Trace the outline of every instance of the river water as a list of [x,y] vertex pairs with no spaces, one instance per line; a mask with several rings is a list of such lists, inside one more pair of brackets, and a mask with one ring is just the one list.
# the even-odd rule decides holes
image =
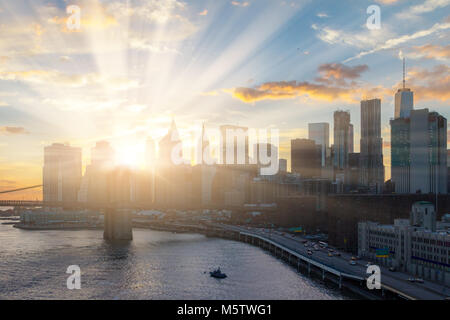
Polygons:
[[[104,241],[102,230],[70,231],[27,231],[0,224],[0,299],[347,299],[338,290],[303,276],[294,269],[259,248],[239,242],[206,237],[198,234],[179,234],[141,229],[133,229],[134,240],[126,244],[112,244]],[[81,290],[67,290],[66,280],[70,276],[66,272],[68,265],[78,265],[81,270]],[[208,271],[218,266],[229,276],[222,280],[211,278]]]

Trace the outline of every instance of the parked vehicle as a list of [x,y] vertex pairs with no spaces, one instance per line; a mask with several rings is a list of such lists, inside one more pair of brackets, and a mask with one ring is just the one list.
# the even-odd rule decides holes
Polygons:
[[394,272],[396,271],[396,268],[395,267],[391,267],[390,266],[389,271]]
[[350,259],[349,264],[353,266],[357,264],[356,263],[354,260],[351,260]]

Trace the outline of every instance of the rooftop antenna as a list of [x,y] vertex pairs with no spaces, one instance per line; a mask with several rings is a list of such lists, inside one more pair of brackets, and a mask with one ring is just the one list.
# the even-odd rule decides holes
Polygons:
[[406,70],[405,63],[405,58],[403,58],[403,89],[405,89],[405,72],[406,74],[405,68]]

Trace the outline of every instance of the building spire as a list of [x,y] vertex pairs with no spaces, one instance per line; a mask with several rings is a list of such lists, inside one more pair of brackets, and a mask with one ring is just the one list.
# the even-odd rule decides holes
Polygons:
[[406,72],[405,61],[405,57],[403,57],[403,89],[405,89],[405,76]]

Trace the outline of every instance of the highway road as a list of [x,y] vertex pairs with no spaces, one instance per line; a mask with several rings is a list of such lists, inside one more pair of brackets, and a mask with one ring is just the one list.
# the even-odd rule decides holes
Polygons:
[[[221,227],[232,230],[253,234],[264,237],[278,243],[283,246],[298,253],[302,254],[312,259],[342,272],[365,278],[370,275],[366,273],[368,260],[360,259],[356,260],[356,265],[350,265],[351,255],[347,253],[342,252],[340,257],[336,256],[328,257],[328,248],[316,250],[313,250],[312,241],[308,240],[309,246],[305,247],[303,241],[308,239],[298,236],[292,237],[291,234],[283,234],[278,231],[274,231],[270,232],[264,229],[241,227],[221,224]],[[414,276],[401,272],[393,272],[384,267],[380,266],[381,274],[381,281],[382,285],[391,287],[405,295],[415,299],[426,300],[441,300],[450,295],[450,288],[430,281],[425,280],[424,283],[413,283],[407,280]],[[308,255],[307,250],[312,250],[314,254]],[[334,248],[330,248],[336,251]]]

